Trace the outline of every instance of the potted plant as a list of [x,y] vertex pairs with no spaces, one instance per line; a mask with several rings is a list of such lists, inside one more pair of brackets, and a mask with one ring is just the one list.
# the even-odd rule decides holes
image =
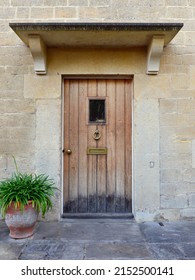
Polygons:
[[44,217],[47,211],[52,208],[52,202],[51,197],[54,196],[54,193],[57,188],[54,185],[54,181],[44,174],[39,175],[32,173],[23,173],[19,172],[16,162],[14,157],[13,157],[16,169],[16,172],[12,174],[11,178],[5,179],[0,182],[0,206],[2,217],[5,218],[5,221],[10,231],[10,238],[25,238],[30,236],[34,234],[35,226],[38,216],[39,212],[42,212],[42,216]]

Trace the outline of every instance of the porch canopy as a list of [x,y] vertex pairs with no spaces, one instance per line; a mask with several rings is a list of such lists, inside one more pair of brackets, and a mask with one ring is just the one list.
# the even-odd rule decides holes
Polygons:
[[165,46],[167,46],[183,26],[183,23],[97,23],[66,23],[61,22],[57,23],[50,22],[46,23],[42,22],[24,23],[10,23],[10,26],[26,45],[30,48],[34,61],[34,66],[36,74],[47,74],[47,48],[52,47],[61,47],[96,48],[120,48],[143,47],[147,47],[147,74],[158,74],[160,65],[160,58]]

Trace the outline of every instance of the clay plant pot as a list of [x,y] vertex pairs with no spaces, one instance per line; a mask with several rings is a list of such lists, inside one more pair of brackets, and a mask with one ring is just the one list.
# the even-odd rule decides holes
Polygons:
[[38,216],[38,212],[32,207],[32,202],[30,201],[24,208],[22,211],[20,208],[16,208],[13,203],[10,205],[6,212],[5,219],[5,221],[10,231],[9,237],[16,239],[20,239],[29,237],[33,235],[35,231],[35,227]]

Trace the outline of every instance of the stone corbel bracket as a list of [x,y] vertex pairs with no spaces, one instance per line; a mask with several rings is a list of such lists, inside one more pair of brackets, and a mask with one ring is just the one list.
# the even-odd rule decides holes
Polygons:
[[165,39],[164,41],[164,36],[159,35],[157,36],[158,35],[154,36],[153,37],[150,44],[148,48],[147,59],[147,74],[152,75],[157,75],[159,71],[160,65],[160,61],[162,53],[163,53],[164,45]]
[[47,48],[40,35],[29,35],[28,37],[30,50],[34,60],[34,65],[35,73],[39,75],[43,75],[47,74]]

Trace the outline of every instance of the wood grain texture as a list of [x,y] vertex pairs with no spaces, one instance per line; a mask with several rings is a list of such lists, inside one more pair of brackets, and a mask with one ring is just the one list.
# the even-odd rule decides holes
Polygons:
[[[64,147],[73,149],[71,155],[64,154],[64,212],[71,213],[104,213],[108,212],[113,213],[122,213],[131,211],[132,183],[132,131],[132,103],[132,81],[127,79],[73,79],[69,80],[65,80],[64,89],[64,139]],[[105,99],[106,109],[106,124],[89,123],[89,98]],[[87,155],[87,147],[104,147],[108,149],[108,155]],[[101,138],[97,141],[93,139],[93,134],[97,128],[101,132]]]

